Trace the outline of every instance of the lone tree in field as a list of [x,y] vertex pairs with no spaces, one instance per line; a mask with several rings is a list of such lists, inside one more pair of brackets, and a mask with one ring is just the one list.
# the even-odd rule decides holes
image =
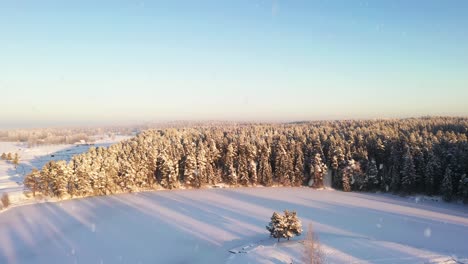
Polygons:
[[288,241],[292,237],[300,235],[302,232],[302,225],[300,220],[299,220],[295,211],[291,212],[285,209],[284,215],[274,212],[271,218],[271,222],[269,224],[266,228],[270,233],[270,237],[277,238],[279,243],[280,238],[286,238]]
[[302,225],[300,220],[298,219],[297,214],[295,211],[291,211],[285,210],[284,212],[284,216],[286,221],[287,229],[285,233],[285,237],[286,237],[288,241],[291,237],[301,235],[302,231]]
[[276,212],[274,212],[271,218],[271,220],[269,224],[266,228],[270,233],[270,237],[277,238],[279,243],[280,239],[280,238],[285,237],[285,233],[287,229],[287,225],[285,219],[285,217],[281,215]]

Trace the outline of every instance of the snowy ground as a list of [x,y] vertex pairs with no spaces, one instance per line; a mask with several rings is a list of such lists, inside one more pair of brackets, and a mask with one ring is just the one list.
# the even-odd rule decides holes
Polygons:
[[[353,193],[305,188],[260,188],[185,190],[162,191],[80,199],[51,203],[41,203],[11,208],[0,214],[0,263],[222,263],[300,263],[300,255],[302,250],[301,237],[288,242],[275,243],[274,239],[269,239],[265,227],[273,211],[288,209],[297,211],[305,227],[310,221],[319,236],[329,263],[455,263],[456,259],[468,258],[468,206],[432,201],[396,197],[391,195]],[[229,250],[246,252],[232,255]]]
[[114,138],[109,138],[97,139],[94,145],[74,145],[70,144],[50,145],[46,145],[28,148],[26,143],[8,142],[0,142],[0,153],[17,153],[20,157],[20,164],[16,167],[10,162],[0,160],[0,194],[4,192],[8,192],[13,202],[16,203],[20,202],[19,200],[23,199],[23,184],[22,184],[24,176],[30,172],[32,168],[42,168],[49,160],[70,160],[72,156],[86,151],[92,146],[96,147],[101,146],[107,147],[113,143],[129,138],[128,136],[117,136]]

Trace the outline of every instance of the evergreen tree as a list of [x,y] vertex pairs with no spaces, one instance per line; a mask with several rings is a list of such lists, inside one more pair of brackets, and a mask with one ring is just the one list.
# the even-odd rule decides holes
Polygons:
[[196,163],[197,169],[196,169],[198,181],[198,187],[201,187],[209,182],[206,170],[207,164],[206,149],[203,143],[199,143],[197,147],[197,152]]
[[270,163],[270,150],[267,146],[265,142],[261,147],[260,155],[259,172],[260,183],[264,185],[265,186],[271,186],[273,181],[271,164]]
[[313,178],[313,182],[314,182],[313,186],[317,188],[319,188],[323,187],[323,176],[327,173],[327,169],[326,165],[322,161],[320,153],[316,153],[313,157],[311,161],[311,166],[310,164],[311,171],[310,173]]
[[468,203],[468,179],[467,174],[463,174],[460,180],[459,186],[458,189],[458,194],[462,199],[464,203]]
[[300,144],[296,144],[295,148],[294,159],[294,171],[292,175],[294,175],[295,176],[291,179],[292,185],[297,186],[299,186],[303,184],[304,178],[304,155],[302,150],[302,146]]
[[346,192],[350,192],[351,190],[351,182],[352,172],[351,165],[350,167],[349,165],[342,169],[341,174],[343,190]]
[[379,187],[378,175],[378,171],[375,159],[372,158],[368,164],[366,172],[366,176],[367,180],[366,179],[367,185],[367,190],[374,190],[378,185]]
[[285,217],[276,212],[274,212],[271,218],[271,220],[269,224],[266,228],[270,233],[270,237],[277,238],[279,243],[280,238],[285,238],[285,233],[287,230],[287,225]]
[[401,172],[401,186],[404,192],[406,193],[410,193],[413,191],[413,187],[416,181],[416,173],[413,158],[409,150],[409,148],[406,153],[403,157],[403,162]]
[[288,241],[291,237],[292,237],[301,235],[302,231],[302,225],[300,220],[298,219],[297,214],[295,211],[291,211],[285,210],[284,212],[284,216],[286,223],[287,228],[286,229],[284,234]]
[[231,185],[237,185],[238,180],[236,171],[234,167],[234,160],[235,156],[234,147],[232,143],[230,143],[227,147],[226,153],[225,156],[225,164],[224,168],[227,179],[227,182]]
[[186,151],[184,165],[184,177],[185,185],[194,187],[195,186],[196,186],[197,179],[196,170],[197,163],[195,155],[193,148],[189,145],[191,147],[186,147]]
[[451,169],[449,168],[451,167],[447,167],[447,168],[444,175],[443,181],[441,187],[441,192],[445,201],[450,201],[452,200],[453,190],[452,180],[453,174]]
[[424,175],[424,185],[426,194],[431,195],[435,194],[435,184],[436,178],[440,172],[440,168],[441,166],[439,161],[436,155],[435,156],[433,152],[430,152],[429,155]]
[[31,172],[25,177],[24,182],[25,186],[32,192],[35,198],[36,192],[41,190],[41,181],[40,172],[35,168],[33,168]]

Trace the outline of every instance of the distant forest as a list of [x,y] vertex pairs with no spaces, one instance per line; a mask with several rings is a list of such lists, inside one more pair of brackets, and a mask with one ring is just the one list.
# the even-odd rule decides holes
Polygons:
[[92,148],[87,152],[73,157],[71,161],[50,161],[40,170],[34,169],[24,180],[25,186],[35,194],[39,192],[44,195],[60,197],[87,196],[156,189],[197,188],[222,184],[233,186],[279,186],[310,186],[314,188],[322,188],[325,174],[331,175],[333,188],[345,191],[378,191],[402,194],[413,194],[442,195],[445,200],[462,199],[468,203],[468,118],[429,117],[412,119],[324,121],[283,124],[215,124],[199,126],[146,130],[135,137],[105,148]]

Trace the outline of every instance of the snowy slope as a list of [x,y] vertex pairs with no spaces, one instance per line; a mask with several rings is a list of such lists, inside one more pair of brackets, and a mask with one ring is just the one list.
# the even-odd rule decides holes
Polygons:
[[4,192],[8,192],[13,202],[22,198],[23,186],[22,184],[24,176],[30,172],[34,168],[41,169],[49,160],[70,160],[72,156],[85,152],[92,146],[102,146],[106,147],[116,142],[130,138],[127,136],[117,136],[114,138],[105,138],[96,140],[95,144],[89,145],[74,145],[70,144],[48,145],[38,146],[29,148],[26,143],[8,142],[0,142],[0,153],[18,153],[20,157],[20,163],[17,168],[9,162],[0,159],[0,194]]
[[[320,238],[329,263],[453,263],[452,258],[468,258],[468,207],[461,205],[427,201],[413,200],[387,195],[352,193],[304,188],[241,188],[237,189],[215,189],[162,191],[80,199],[54,203],[43,203],[17,207],[0,213],[0,263],[232,263],[296,263],[300,263],[301,244],[300,237],[288,242],[275,243],[274,239],[269,239],[265,227],[273,211],[287,209],[296,210],[305,227],[311,221]],[[229,250],[245,247],[248,253],[232,254]]]

